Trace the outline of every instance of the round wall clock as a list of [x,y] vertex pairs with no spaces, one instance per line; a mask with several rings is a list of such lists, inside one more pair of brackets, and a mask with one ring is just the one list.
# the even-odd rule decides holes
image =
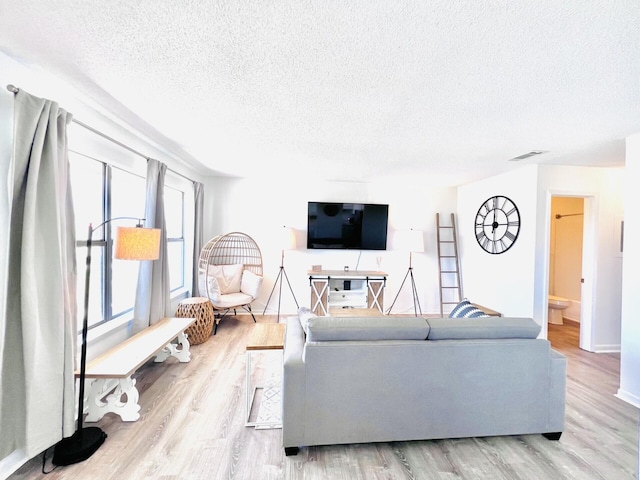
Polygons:
[[475,224],[475,233],[477,241],[481,248],[491,254],[500,254],[505,252],[511,248],[515,242],[518,236],[520,228],[520,215],[517,207],[514,202],[507,197],[498,195],[489,198],[481,205],[477,213]]

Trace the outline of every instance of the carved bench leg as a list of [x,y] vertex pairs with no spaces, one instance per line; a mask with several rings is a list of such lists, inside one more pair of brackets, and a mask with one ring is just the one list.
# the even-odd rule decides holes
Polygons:
[[177,358],[181,363],[190,362],[190,344],[187,339],[187,334],[183,332],[177,336],[178,341],[177,345],[172,343],[167,344],[156,356],[154,362],[159,363],[164,361],[171,356]]
[[[141,407],[138,403],[139,397],[139,392],[135,386],[136,380],[129,377],[122,379],[97,379],[92,382],[87,396],[86,407],[87,416],[85,420],[88,422],[97,422],[107,413],[111,412],[119,415],[123,421],[134,421],[138,420],[140,416],[139,411]],[[125,401],[122,397],[126,397]]]

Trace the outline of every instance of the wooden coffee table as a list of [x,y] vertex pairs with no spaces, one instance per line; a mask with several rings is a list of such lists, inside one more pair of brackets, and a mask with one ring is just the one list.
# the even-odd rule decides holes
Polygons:
[[[273,419],[269,421],[250,421],[251,412],[257,390],[262,388],[264,393],[267,387],[251,386],[251,356],[253,352],[260,351],[283,351],[286,325],[279,323],[258,323],[253,326],[253,330],[246,347],[246,419],[245,426],[252,426],[258,428],[282,428],[281,418]],[[276,395],[280,395],[279,386],[273,388],[277,388]]]

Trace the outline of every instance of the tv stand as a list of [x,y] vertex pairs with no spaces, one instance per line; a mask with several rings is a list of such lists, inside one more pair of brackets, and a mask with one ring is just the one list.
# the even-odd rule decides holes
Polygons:
[[308,271],[311,291],[311,309],[316,315],[323,316],[331,315],[330,310],[335,308],[352,309],[364,309],[376,311],[380,314],[384,314],[383,296],[387,274],[379,271],[352,271],[330,270],[321,270],[319,271]]

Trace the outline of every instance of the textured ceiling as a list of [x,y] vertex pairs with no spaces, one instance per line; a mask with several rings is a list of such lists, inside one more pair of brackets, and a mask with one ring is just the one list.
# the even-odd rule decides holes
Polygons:
[[[640,6],[636,0],[430,1],[313,1],[117,0],[105,2],[81,0],[0,0],[0,50],[22,63],[44,68],[94,100],[96,104],[184,159],[195,159],[203,173],[242,176],[286,175],[348,181],[376,180],[391,175],[420,174],[450,184],[461,183],[531,162],[594,165],[621,165],[624,161],[624,136],[640,131]],[[549,152],[517,163],[506,160],[533,150]]]

